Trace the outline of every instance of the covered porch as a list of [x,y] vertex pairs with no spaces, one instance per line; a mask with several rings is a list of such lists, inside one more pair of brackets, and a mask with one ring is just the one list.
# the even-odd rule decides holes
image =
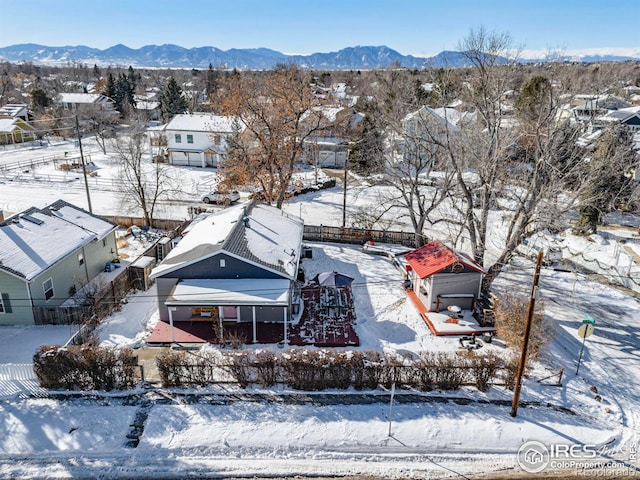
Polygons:
[[[278,279],[195,279],[179,281],[173,288],[165,303],[168,309],[169,321],[157,326],[146,343],[161,343],[186,341],[197,342],[195,339],[181,340],[185,332],[200,339],[201,342],[222,343],[228,341],[231,336],[239,336],[247,343],[279,341],[277,337],[286,338],[286,331],[289,327],[291,311],[292,288],[290,280]],[[280,335],[276,335],[274,331],[281,331]]]

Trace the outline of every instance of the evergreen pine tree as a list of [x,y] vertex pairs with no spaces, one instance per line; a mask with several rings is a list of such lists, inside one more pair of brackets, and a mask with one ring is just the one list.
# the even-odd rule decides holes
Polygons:
[[217,87],[217,72],[213,68],[212,64],[210,63],[208,68],[206,80],[206,94],[207,98],[214,93]]
[[182,89],[181,88],[173,77],[171,77],[168,82],[166,87],[160,98],[161,108],[164,120],[167,122],[171,120],[176,114],[184,114],[187,110],[187,102],[183,95]]
[[30,95],[32,100],[32,108],[34,111],[41,112],[45,110],[46,108],[52,104],[52,101],[45,90],[41,88],[37,88],[32,90]]
[[106,85],[102,93],[102,94],[111,99],[115,101],[116,93],[116,85],[114,77],[112,73],[109,73]]

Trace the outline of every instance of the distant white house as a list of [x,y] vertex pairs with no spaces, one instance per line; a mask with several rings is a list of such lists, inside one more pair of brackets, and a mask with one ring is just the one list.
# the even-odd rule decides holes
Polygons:
[[364,117],[362,113],[353,112],[351,108],[347,108],[340,106],[333,106],[326,105],[313,108],[314,112],[321,112],[325,122],[324,128],[305,139],[305,158],[308,163],[319,167],[334,168],[343,168],[347,161],[349,145],[349,131],[354,129]]
[[573,117],[576,121],[584,122],[593,120],[595,118],[616,110],[627,108],[632,106],[630,103],[619,97],[606,94],[608,95],[598,95],[577,105],[572,109]]
[[634,106],[636,107],[623,108],[607,112],[606,114],[595,119],[595,123],[599,125],[605,125],[613,123],[617,123],[625,126],[633,131],[640,131],[640,106]]
[[109,111],[115,109],[115,104],[113,100],[103,95],[94,93],[59,93],[55,101],[64,108],[62,109],[74,111],[83,106],[87,106],[96,107],[100,109]]
[[451,108],[439,108],[435,109],[426,105],[406,115],[402,121],[402,134],[398,141],[405,160],[412,158],[418,158],[422,161],[426,161],[433,148],[431,138],[443,138],[449,134],[454,134],[460,131],[460,126],[466,122],[476,122],[477,114]]
[[165,125],[162,131],[165,137],[169,163],[175,165],[205,167],[218,167],[222,161],[227,149],[228,141],[234,130],[234,118],[204,113],[196,113],[194,114],[184,114],[176,115],[169,123]]

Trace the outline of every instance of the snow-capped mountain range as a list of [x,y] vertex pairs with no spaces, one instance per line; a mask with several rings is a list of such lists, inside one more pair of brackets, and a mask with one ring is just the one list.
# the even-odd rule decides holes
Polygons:
[[[215,67],[246,69],[269,69],[280,63],[295,63],[306,69],[340,70],[381,68],[396,65],[409,68],[440,67],[464,67],[469,63],[459,51],[445,51],[428,58],[402,54],[386,46],[358,46],[345,48],[336,52],[323,53],[319,52],[308,55],[290,55],[266,48],[221,50],[215,47],[186,48],[170,44],[144,46],[136,50],[120,44],[102,50],[85,46],[67,46],[55,47],[33,44],[19,44],[0,48],[0,59],[12,62],[28,61],[38,64],[58,65],[73,62],[79,62],[87,64],[147,67],[182,68],[207,68],[210,64]],[[595,49],[588,51],[564,52],[560,55],[556,54],[554,59],[590,62],[640,60],[640,48],[634,49]],[[550,56],[531,51],[522,53],[523,62],[544,61]]]

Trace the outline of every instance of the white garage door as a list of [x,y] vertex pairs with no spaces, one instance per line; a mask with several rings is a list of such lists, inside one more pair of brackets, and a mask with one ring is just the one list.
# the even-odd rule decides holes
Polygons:
[[188,165],[191,166],[202,167],[202,157],[200,153],[198,152],[189,152],[188,159]]
[[188,156],[185,155],[184,152],[171,152],[171,162],[173,165],[184,166],[188,165]]

